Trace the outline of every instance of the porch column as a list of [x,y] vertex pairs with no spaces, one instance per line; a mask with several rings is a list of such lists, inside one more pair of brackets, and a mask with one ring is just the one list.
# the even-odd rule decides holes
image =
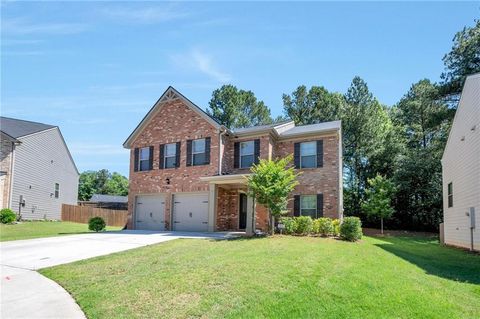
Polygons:
[[255,229],[254,221],[255,223],[255,202],[253,197],[247,196],[247,220],[246,225],[247,223],[246,230],[246,234],[251,237],[254,233]]
[[209,187],[209,197],[208,201],[209,205],[208,212],[208,231],[210,232],[214,232],[215,230],[215,214],[217,203],[217,188],[216,184],[210,182]]

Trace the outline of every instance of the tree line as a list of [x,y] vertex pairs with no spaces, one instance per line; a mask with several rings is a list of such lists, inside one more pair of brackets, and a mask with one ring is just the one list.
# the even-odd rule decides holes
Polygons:
[[354,77],[348,90],[343,93],[328,91],[325,87],[300,85],[291,94],[283,94],[283,115],[273,119],[270,110],[264,102],[257,99],[252,91],[239,89],[232,85],[225,85],[214,91],[206,112],[226,126],[232,129],[292,120],[298,125],[303,125],[335,120],[342,120],[344,168],[344,199],[345,215],[361,217],[366,226],[376,221],[366,209],[366,197],[369,192],[369,183],[379,176],[391,183],[393,189],[391,201],[393,214],[386,227],[416,230],[435,231],[442,220],[442,195],[441,158],[466,76],[480,72],[480,21],[476,21],[474,26],[464,28],[454,36],[452,49],[443,58],[445,68],[438,83],[424,78],[413,84],[401,99],[393,107],[382,104],[369,89],[365,80],[358,76]]

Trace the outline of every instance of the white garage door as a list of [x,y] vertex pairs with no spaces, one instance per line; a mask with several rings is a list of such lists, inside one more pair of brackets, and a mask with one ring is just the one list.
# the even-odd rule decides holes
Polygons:
[[135,228],[142,230],[158,230],[162,231],[165,230],[165,195],[144,195],[136,197],[136,219]]
[[174,195],[174,211],[173,226],[175,231],[195,231],[204,232],[208,231],[208,193],[182,193]]

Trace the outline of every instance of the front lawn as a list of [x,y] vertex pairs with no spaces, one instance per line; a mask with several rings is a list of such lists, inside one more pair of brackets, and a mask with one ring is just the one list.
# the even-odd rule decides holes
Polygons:
[[[87,224],[69,222],[43,221],[27,221],[17,224],[0,224],[0,241],[6,241],[37,238],[44,237],[48,237],[89,232]],[[106,230],[120,230],[122,227],[112,227],[108,226]]]
[[480,318],[480,256],[454,249],[439,246],[436,240],[421,237],[399,238],[380,238],[366,237],[358,244],[331,239],[304,237],[274,237],[259,239],[244,239],[225,241],[183,239],[42,270],[40,272],[59,283],[69,291],[89,318],[189,318],[193,317],[214,318]]

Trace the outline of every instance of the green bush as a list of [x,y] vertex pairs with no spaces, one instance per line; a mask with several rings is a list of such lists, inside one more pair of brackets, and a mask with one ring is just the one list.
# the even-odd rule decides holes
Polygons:
[[105,230],[106,226],[106,224],[103,218],[97,216],[90,219],[88,225],[89,230],[97,232]]
[[333,231],[333,226],[332,221],[330,218],[326,218],[322,217],[317,219],[313,221],[313,232],[322,236],[326,237],[332,235]]
[[296,223],[294,218],[290,217],[281,217],[280,219],[280,223],[282,223],[285,227],[283,231],[282,230],[283,234],[293,234],[295,231],[296,227]]
[[333,219],[332,222],[333,230],[332,235],[336,237],[338,237],[340,233],[340,223],[341,225],[340,219]]
[[0,211],[0,221],[2,224],[6,224],[13,223],[16,219],[16,214],[11,209],[5,208],[1,210]]
[[362,235],[361,220],[357,217],[345,217],[342,222],[340,226],[340,235],[342,239],[350,241],[356,241],[360,239],[361,239]]
[[304,235],[308,235],[312,230],[313,222],[312,218],[309,216],[300,216],[295,218],[295,225],[296,223],[295,232],[297,234]]

